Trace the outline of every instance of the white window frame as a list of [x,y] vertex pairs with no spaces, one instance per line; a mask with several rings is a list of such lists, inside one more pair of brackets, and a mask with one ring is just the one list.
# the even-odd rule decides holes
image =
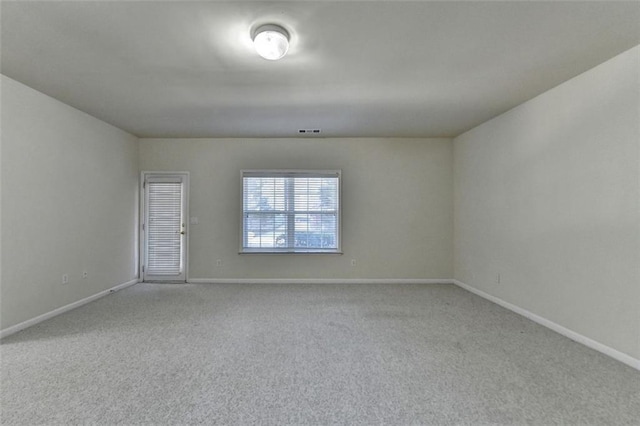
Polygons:
[[[332,170],[290,169],[248,169],[240,171],[240,184],[241,188],[240,201],[240,235],[239,254],[277,254],[342,254],[341,222],[342,204],[342,171],[338,169]],[[316,249],[287,247],[285,248],[250,248],[244,246],[245,228],[244,183],[244,177],[334,177],[338,179],[337,188],[336,235],[336,249]]]

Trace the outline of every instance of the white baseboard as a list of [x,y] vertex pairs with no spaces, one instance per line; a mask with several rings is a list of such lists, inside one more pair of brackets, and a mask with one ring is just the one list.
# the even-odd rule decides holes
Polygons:
[[312,279],[304,278],[298,279],[294,278],[272,279],[236,278],[196,278],[187,280],[189,283],[198,284],[297,284],[388,284],[453,284],[453,279],[373,279],[366,278],[322,279]]
[[455,279],[451,281],[456,285],[468,291],[486,299],[503,307],[527,318],[558,333],[586,346],[634,368],[640,371],[640,360],[573,331],[562,326],[538,315],[503,300],[497,297],[484,292]]
[[93,295],[77,301],[61,307],[49,312],[9,327],[0,331],[0,339],[44,321],[61,314],[91,302],[107,295],[131,286],[139,282],[138,278],[126,282],[115,286],[109,289],[100,292]]

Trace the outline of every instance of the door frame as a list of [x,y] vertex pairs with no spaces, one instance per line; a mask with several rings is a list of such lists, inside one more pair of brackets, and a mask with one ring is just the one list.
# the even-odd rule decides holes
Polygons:
[[139,186],[139,199],[140,203],[139,214],[139,275],[141,283],[145,281],[145,276],[144,269],[147,262],[146,255],[146,237],[145,233],[146,209],[146,193],[145,182],[149,176],[167,177],[180,176],[183,180],[184,188],[184,228],[185,232],[184,239],[184,280],[167,280],[168,283],[187,283],[189,279],[189,250],[190,218],[189,214],[190,184],[190,172],[186,171],[142,171]]

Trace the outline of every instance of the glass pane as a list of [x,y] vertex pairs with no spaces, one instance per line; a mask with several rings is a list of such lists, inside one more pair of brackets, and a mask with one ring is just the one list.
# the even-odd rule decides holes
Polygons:
[[295,214],[295,247],[302,248],[337,248],[337,235],[336,218],[334,214]]
[[286,178],[244,178],[244,211],[284,211],[286,204],[285,184]]
[[247,213],[245,217],[245,247],[254,248],[264,248],[285,247],[287,243],[287,222],[286,215],[282,214],[256,213]]
[[295,178],[294,184],[295,206],[295,211],[335,211],[337,207],[337,178]]
[[147,273],[153,275],[178,275],[181,271],[182,247],[181,243],[182,239],[181,233],[182,229],[182,183],[166,183],[150,182],[147,184],[148,190],[148,208],[147,237]]

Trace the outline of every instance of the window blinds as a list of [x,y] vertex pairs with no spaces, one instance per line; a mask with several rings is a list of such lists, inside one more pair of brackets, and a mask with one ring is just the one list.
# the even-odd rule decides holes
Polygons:
[[243,171],[243,225],[242,252],[337,252],[339,248],[339,189],[340,171],[293,171]]
[[181,234],[183,221],[181,205],[183,186],[181,182],[147,182],[148,200],[148,214],[146,230],[147,234],[147,275],[179,275],[182,270],[181,260],[182,256]]

